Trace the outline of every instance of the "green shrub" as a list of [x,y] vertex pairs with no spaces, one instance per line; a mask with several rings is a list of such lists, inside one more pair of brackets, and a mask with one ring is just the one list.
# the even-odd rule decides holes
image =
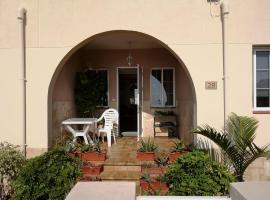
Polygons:
[[18,147],[13,145],[6,142],[2,143],[0,143],[0,193],[0,199],[2,200],[9,199],[13,191],[12,184],[15,179],[17,176],[24,163],[24,158],[20,151],[17,149]]
[[234,181],[234,177],[225,165],[216,162],[210,161],[208,155],[198,151],[194,151],[183,156],[177,159],[177,161],[169,167],[165,175],[167,181],[169,185],[169,193],[172,195],[181,195],[190,196],[188,195],[205,196],[220,195],[227,194],[228,192],[230,182]]
[[106,71],[86,70],[88,71],[82,72],[78,72],[76,75],[74,93],[75,103],[77,112],[80,117],[96,117],[100,115],[100,110],[97,106],[105,106],[108,104],[107,99],[107,78]]
[[46,199],[55,200],[59,200],[64,199],[67,194],[71,189],[76,182],[81,173],[80,172],[80,165],[79,161],[70,157],[66,155],[66,152],[62,149],[55,149],[42,155],[29,160],[23,168],[20,173],[14,184],[15,188],[15,192],[14,197],[15,200],[48,200]]

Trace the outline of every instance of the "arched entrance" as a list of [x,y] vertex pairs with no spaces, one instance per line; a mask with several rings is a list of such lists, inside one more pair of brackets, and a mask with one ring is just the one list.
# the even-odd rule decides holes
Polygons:
[[[56,139],[61,134],[61,122],[65,119],[78,116],[80,114],[78,108],[75,104],[74,93],[76,73],[89,72],[93,71],[107,78],[107,86],[106,99],[102,104],[100,108],[112,107],[118,109],[120,113],[120,126],[121,132],[129,134],[138,129],[138,119],[141,119],[141,125],[144,137],[155,135],[153,126],[155,113],[160,112],[166,113],[171,111],[177,115],[176,122],[178,126],[177,135],[187,143],[193,142],[193,138],[189,131],[196,125],[196,98],[194,86],[192,80],[186,67],[180,58],[165,44],[153,37],[143,33],[132,31],[111,31],[95,35],[75,46],[63,59],[57,67],[53,76],[49,87],[48,104],[48,140],[49,146],[53,145]],[[138,77],[140,77],[142,86],[140,91],[142,95],[141,108],[141,116],[137,118],[135,106],[136,93],[134,85],[138,86]],[[164,135],[163,130],[157,130],[162,134]]]

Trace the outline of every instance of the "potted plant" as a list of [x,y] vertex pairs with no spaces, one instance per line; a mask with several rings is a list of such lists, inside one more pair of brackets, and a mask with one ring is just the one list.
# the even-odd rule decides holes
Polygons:
[[151,184],[150,185],[152,189],[157,190],[165,191],[167,192],[169,188],[168,187],[168,183],[166,181],[166,177],[163,175],[158,175],[160,176],[156,177],[155,181]]
[[174,161],[182,155],[186,153],[187,153],[187,152],[186,148],[184,144],[181,140],[177,140],[173,142],[174,144],[171,148],[170,150],[169,161],[172,162]]
[[80,145],[79,143],[74,143],[70,141],[67,141],[64,145],[63,147],[64,149],[70,157],[76,157],[81,158],[81,154]]
[[137,152],[137,159],[139,159],[141,161],[154,161],[155,155],[154,153],[157,148],[157,147],[152,139],[148,138],[147,142],[142,139],[140,142],[140,147]]
[[160,154],[155,160],[156,165],[161,169],[162,173],[163,174],[166,170],[166,168],[169,162],[169,156],[167,154],[163,153],[164,154]]
[[153,163],[143,163],[141,167],[141,172],[143,173],[156,174],[154,175],[158,174],[162,174],[163,173],[162,169],[155,164]]
[[141,172],[145,173],[156,174],[162,174],[166,171],[166,167],[168,164],[169,159],[168,155],[164,154],[160,154],[159,156],[155,158],[155,164],[151,163],[143,163],[141,170]]
[[140,187],[144,190],[148,190],[149,188],[149,186],[151,181],[150,174],[147,172],[143,174],[140,179]]
[[155,178],[151,178],[150,174],[148,173],[144,173],[141,177],[140,182],[140,186],[142,190],[155,190],[168,191],[168,185],[165,180],[165,177],[162,175],[159,176]]
[[100,142],[98,140],[94,140],[94,144],[84,145],[81,148],[81,157],[82,161],[105,161],[106,159],[106,151],[102,151],[100,146]]
[[157,165],[157,166],[161,167],[164,167],[168,165],[169,158],[167,154],[163,153],[160,154],[156,157],[155,162]]
[[89,162],[83,162],[83,166],[81,168],[81,172],[82,172],[84,176],[88,176],[95,175],[95,176],[100,175],[100,174],[103,170],[103,165],[95,165]]

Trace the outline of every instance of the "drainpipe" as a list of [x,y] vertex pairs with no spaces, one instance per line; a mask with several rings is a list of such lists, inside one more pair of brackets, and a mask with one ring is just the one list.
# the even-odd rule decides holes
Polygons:
[[25,74],[26,68],[25,49],[25,33],[26,17],[25,19],[26,13],[26,9],[24,8],[20,8],[19,11],[18,16],[20,33],[20,47],[21,60],[20,75],[22,90],[22,114],[22,131],[23,136],[22,147],[22,152],[25,158],[26,158],[26,114],[26,72]]
[[223,78],[222,76],[223,82],[223,91],[224,115],[224,128],[225,130],[227,114],[228,109],[227,102],[228,97],[227,94],[227,55],[227,23],[229,11],[229,4],[228,0],[221,0],[220,9],[221,7],[221,12],[222,30],[223,50]]

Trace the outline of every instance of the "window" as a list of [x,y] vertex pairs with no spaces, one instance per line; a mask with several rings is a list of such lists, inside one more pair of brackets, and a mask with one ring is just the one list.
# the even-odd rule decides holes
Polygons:
[[152,69],[151,76],[151,106],[154,107],[170,107],[175,106],[175,99],[174,70],[173,68],[162,68],[158,69]]
[[270,86],[269,81],[270,71],[269,67],[270,67],[269,61],[270,63],[270,49],[255,49],[254,52],[254,109],[257,110],[270,110]]

